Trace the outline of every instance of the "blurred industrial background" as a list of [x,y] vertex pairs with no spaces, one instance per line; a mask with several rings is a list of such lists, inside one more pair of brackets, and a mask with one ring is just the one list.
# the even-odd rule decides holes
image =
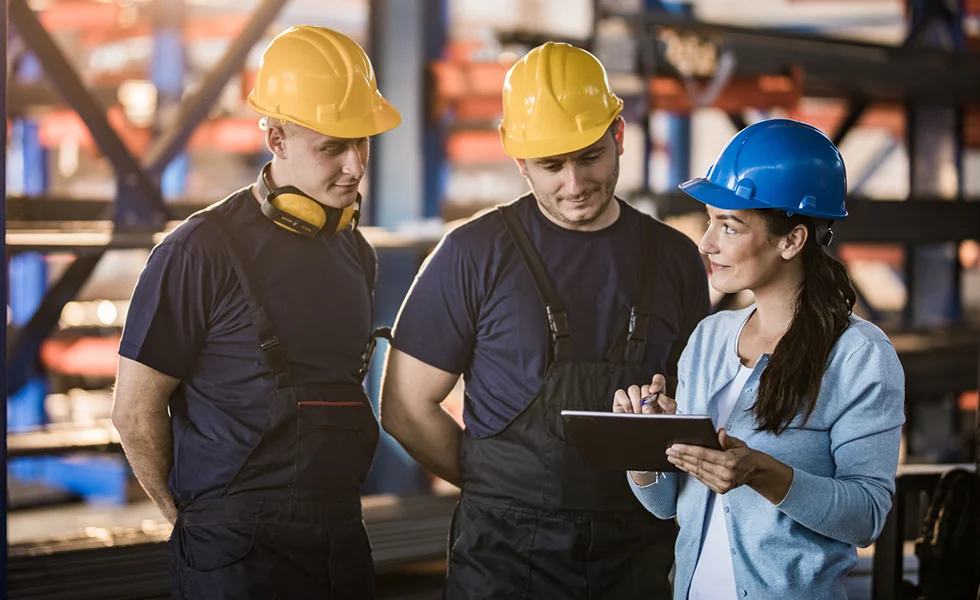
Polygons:
[[[858,313],[886,330],[899,352],[907,377],[907,422],[895,504],[885,532],[852,573],[851,598],[899,598],[902,579],[915,580],[916,563],[911,551],[926,492],[946,465],[975,463],[980,294],[980,0],[699,0],[688,2],[625,0],[8,0],[6,60],[7,470],[8,598],[167,598],[166,541],[169,527],[135,482],[108,419],[118,343],[132,290],[150,249],[178,220],[250,183],[269,157],[245,99],[261,52],[273,35],[293,24],[315,24],[339,30],[368,48],[385,95],[404,115],[403,126],[374,140],[366,184],[364,230],[379,252],[376,324],[389,326],[424,257],[455,222],[524,193],[526,184],[498,141],[503,75],[518,57],[545,40],[566,40],[593,51],[608,68],[615,91],[626,100],[626,147],[617,194],[699,240],[705,222],[703,207],[675,191],[677,183],[703,172],[735,131],[764,117],[787,116],[817,125],[839,145],[848,167],[851,218],[836,227],[836,249],[859,289]],[[364,493],[365,517],[378,567],[380,597],[438,598],[454,489],[428,475],[390,438],[384,438]],[[366,383],[376,404],[383,344]],[[716,310],[745,305],[751,298],[714,295]]]

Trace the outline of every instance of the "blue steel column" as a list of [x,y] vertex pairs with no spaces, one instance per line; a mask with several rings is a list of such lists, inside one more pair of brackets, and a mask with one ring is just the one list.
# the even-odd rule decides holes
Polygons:
[[[184,89],[185,57],[182,28],[185,8],[184,0],[158,0],[156,6],[157,16],[153,39],[153,51],[151,65],[151,79],[157,90],[157,121],[154,128],[154,133],[157,137],[165,130],[176,115]],[[160,182],[162,195],[166,199],[183,196],[186,191],[186,181],[188,169],[188,156],[186,152],[180,152],[163,171]]]
[[[38,123],[27,119],[17,119],[12,124],[11,132],[10,163],[8,190],[30,196],[43,195],[48,189],[48,152],[40,143]],[[23,253],[11,257],[8,263],[8,274],[10,285],[8,298],[11,324],[16,327],[24,326],[40,303],[46,291],[48,274],[45,256],[39,253]],[[7,425],[9,430],[15,431],[29,429],[43,425],[46,421],[44,404],[47,393],[45,376],[33,372],[24,387],[7,399]],[[18,79],[25,82],[38,82],[44,77],[39,63],[33,53],[25,53],[16,74]],[[42,461],[34,459],[24,459],[11,462],[9,472],[19,477],[32,479],[41,476]]]
[[[429,70],[423,65],[425,75],[419,79],[425,83],[422,91],[423,153],[423,218],[439,218],[448,178],[448,167],[445,150],[446,138],[442,122],[437,120],[444,118],[440,115],[433,115],[431,108],[434,102],[435,86]],[[422,24],[425,64],[442,58],[447,39],[449,25],[448,0],[426,0],[423,11],[424,15]]]
[[[429,85],[420,86],[418,81],[426,81],[428,57],[442,53],[440,41],[446,39],[447,15],[447,0],[422,0],[410,3],[397,0],[370,0],[369,50],[382,93],[401,113],[404,122],[397,128],[372,139],[369,195],[365,212],[367,223],[394,230],[403,224],[438,214],[443,178],[440,135],[426,121]],[[431,488],[431,476],[415,462],[393,438],[383,432],[372,470],[364,487],[364,494],[390,493],[402,495],[425,492]],[[392,325],[403,300],[415,277],[421,260],[416,249],[379,249],[379,269],[375,297],[376,325]],[[368,394],[377,410],[382,366],[388,345],[381,342],[365,383]]]
[[[671,114],[667,117],[668,127],[668,150],[669,160],[667,189],[669,193],[675,191],[677,186],[690,178],[691,172],[691,115]],[[684,2],[660,2],[656,0],[646,0],[647,4],[662,5],[664,11],[680,17],[692,17],[693,13],[691,4]]]
[[[7,453],[7,403],[3,402],[0,411],[2,411],[3,443],[0,452],[4,469],[0,499],[0,507],[4,516],[0,525],[0,539],[7,540],[7,500],[8,496],[7,475],[8,468]],[[0,224],[3,234],[3,257],[7,256],[5,239],[6,229],[6,196],[7,128],[5,119],[0,147]],[[4,34],[3,50],[0,54],[2,64],[7,64],[8,32],[7,1],[2,1],[0,5],[0,25]],[[7,598],[6,574],[7,570],[7,544],[4,542],[0,555],[0,598]],[[6,326],[0,330],[0,364],[6,365]],[[0,113],[6,118],[6,76],[0,83]],[[0,295],[7,301],[7,277],[1,277],[0,282]],[[0,377],[1,389],[6,389],[6,369],[4,368]]]
[[[942,198],[951,201],[962,200],[962,145],[960,131],[959,107],[951,104],[923,104],[912,99],[907,106],[907,145],[909,157],[910,195]],[[915,328],[923,328],[952,325],[961,322],[960,271],[956,243],[911,245],[907,246],[906,281],[908,297],[905,315],[906,324]],[[926,398],[910,405],[909,453],[925,459],[947,462],[957,458],[958,449],[952,415],[956,414],[956,399],[947,395],[936,402],[923,402]],[[935,47],[951,52],[962,51],[964,44],[962,15],[930,0],[908,0],[910,44]]]
[[[665,188],[669,194],[676,186],[688,179],[691,171],[691,115],[671,113],[665,116],[667,131],[668,175]],[[645,160],[643,165],[642,188],[647,191],[653,188],[651,177],[650,160],[653,150],[653,136],[651,130],[651,106],[656,110],[656,97],[650,102],[648,82],[644,82],[644,91],[641,95],[645,105],[641,107],[636,107],[637,114],[643,114],[639,121],[644,131],[644,150]],[[674,15],[689,17],[693,15],[692,6],[687,2],[665,2],[661,0],[642,0],[642,7],[645,12],[669,13]],[[652,56],[644,56],[641,60],[641,70],[644,77],[655,75],[657,66],[649,62],[654,60]],[[634,114],[628,102],[624,115],[629,118]],[[651,65],[654,69],[651,73]]]
[[[951,105],[926,105],[912,101],[907,108],[907,127],[910,185],[910,196],[936,197],[954,200],[962,197],[962,147],[958,107]],[[950,243],[913,246],[911,250],[909,275],[911,276],[906,317],[908,324],[914,327],[942,326],[958,322],[963,314],[959,294],[959,276],[956,244]],[[908,0],[909,31],[924,27],[919,38],[920,45],[944,47],[951,52],[962,51],[964,42],[961,14],[934,17],[930,26],[923,23],[930,15],[928,0]],[[955,178],[951,186],[948,178]]]
[[[120,457],[92,457],[66,460],[60,456],[15,459],[8,466],[9,473],[21,479],[47,484],[93,499],[116,501],[124,500],[125,488],[123,462]],[[49,178],[49,152],[40,144],[38,124],[24,118],[13,123],[9,178],[10,188],[27,196],[43,196],[48,192]],[[46,257],[40,253],[22,253],[12,257],[9,262],[9,302],[11,323],[21,328],[27,324],[44,298],[48,288],[48,273]],[[9,430],[16,431],[30,429],[45,425],[48,420],[44,403],[49,392],[46,376],[42,373],[33,375],[18,391],[9,397],[7,423]],[[24,81],[37,81],[43,77],[42,67],[33,54],[27,53],[18,70],[18,77]]]
[[370,207],[367,211],[370,224],[393,229],[405,222],[421,219],[424,205],[422,142],[423,138],[424,93],[418,83],[424,73],[425,59],[424,24],[429,10],[421,10],[440,0],[423,0],[419,3],[396,0],[370,0],[370,52],[382,93],[401,113],[403,120],[399,127],[372,139],[370,175]]

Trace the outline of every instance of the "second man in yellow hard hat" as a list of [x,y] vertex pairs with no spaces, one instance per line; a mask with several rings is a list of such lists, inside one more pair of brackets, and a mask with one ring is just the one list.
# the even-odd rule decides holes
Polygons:
[[293,27],[274,38],[264,52],[248,104],[263,117],[259,123],[272,158],[253,183],[185,221],[153,250],[137,285],[122,338],[113,417],[136,476],[174,528],[170,543],[172,597],[180,599],[374,598],[374,573],[370,547],[361,517],[360,488],[372,462],[379,437],[378,424],[362,385],[366,352],[373,327],[372,301],[377,263],[374,251],[356,227],[360,200],[358,189],[368,161],[370,138],[398,126],[401,116],[380,96],[370,60],[353,40],[328,28]]
[[[546,43],[522,57],[507,74],[503,92],[502,144],[532,188],[529,194],[472,220],[446,236],[420,273],[400,312],[386,369],[382,398],[382,424],[422,465],[463,489],[452,528],[446,597],[452,599],[547,598],[670,599],[668,575],[673,562],[674,524],[651,516],[636,501],[622,472],[600,471],[586,466],[569,440],[559,413],[565,409],[607,411],[612,391],[663,371],[675,375],[677,360],[691,332],[710,309],[705,267],[694,243],[679,232],[637,211],[614,195],[624,137],[622,102],[612,91],[603,65],[590,53],[566,44]],[[464,430],[439,406],[462,375],[465,383]]]

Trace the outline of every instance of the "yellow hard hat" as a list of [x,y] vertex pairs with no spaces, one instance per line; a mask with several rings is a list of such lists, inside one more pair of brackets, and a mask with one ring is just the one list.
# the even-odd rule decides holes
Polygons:
[[361,47],[349,37],[327,28],[308,26],[292,27],[275,37],[263,53],[248,101],[250,107],[264,116],[294,123],[333,137],[358,138],[376,135],[397,127],[401,122],[401,115],[380,94],[371,62]]
[[559,155],[580,150],[598,141],[622,110],[624,102],[612,92],[605,69],[595,56],[584,50],[564,43],[549,42],[532,50],[515,64],[507,73],[503,89],[503,119],[499,129],[505,152],[512,157],[524,159]]

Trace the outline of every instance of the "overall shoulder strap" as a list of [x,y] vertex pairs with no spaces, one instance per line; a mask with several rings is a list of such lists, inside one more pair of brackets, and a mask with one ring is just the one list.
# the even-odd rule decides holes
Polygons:
[[373,295],[375,288],[378,266],[378,260],[373,248],[359,229],[353,229],[353,235],[356,249],[359,261],[361,265],[369,292]]
[[259,337],[261,350],[275,378],[278,387],[288,387],[292,384],[290,370],[284,349],[278,336],[274,330],[264,304],[257,295],[250,275],[232,235],[222,215],[213,210],[207,210],[202,213],[205,219],[213,226],[225,248],[249,307],[249,318]]
[[[360,230],[355,228],[353,234],[358,257],[362,268],[369,293],[371,297],[370,312],[372,325],[374,322],[374,293],[378,267],[378,260],[373,248]],[[376,327],[369,338],[362,357],[362,365],[358,375],[362,383],[369,370],[376,347],[378,339],[382,338],[391,341],[392,335],[391,328],[387,326]]]
[[640,254],[638,258],[638,270],[629,320],[607,353],[606,360],[612,362],[641,363],[644,356],[652,312],[653,278],[651,270],[654,264],[654,237],[656,233],[656,222],[651,216],[640,214]]
[[571,341],[565,306],[558,297],[541,259],[521,222],[511,205],[503,205],[498,208],[508,232],[533,280],[536,288],[545,306],[552,346],[552,361],[558,363],[570,361],[571,356]]
[[653,218],[647,215],[641,215],[641,250],[634,301],[631,310],[627,339],[625,360],[629,362],[638,363],[642,361],[650,325],[650,320],[652,313],[653,278],[652,269],[654,262],[654,237],[656,224]]

